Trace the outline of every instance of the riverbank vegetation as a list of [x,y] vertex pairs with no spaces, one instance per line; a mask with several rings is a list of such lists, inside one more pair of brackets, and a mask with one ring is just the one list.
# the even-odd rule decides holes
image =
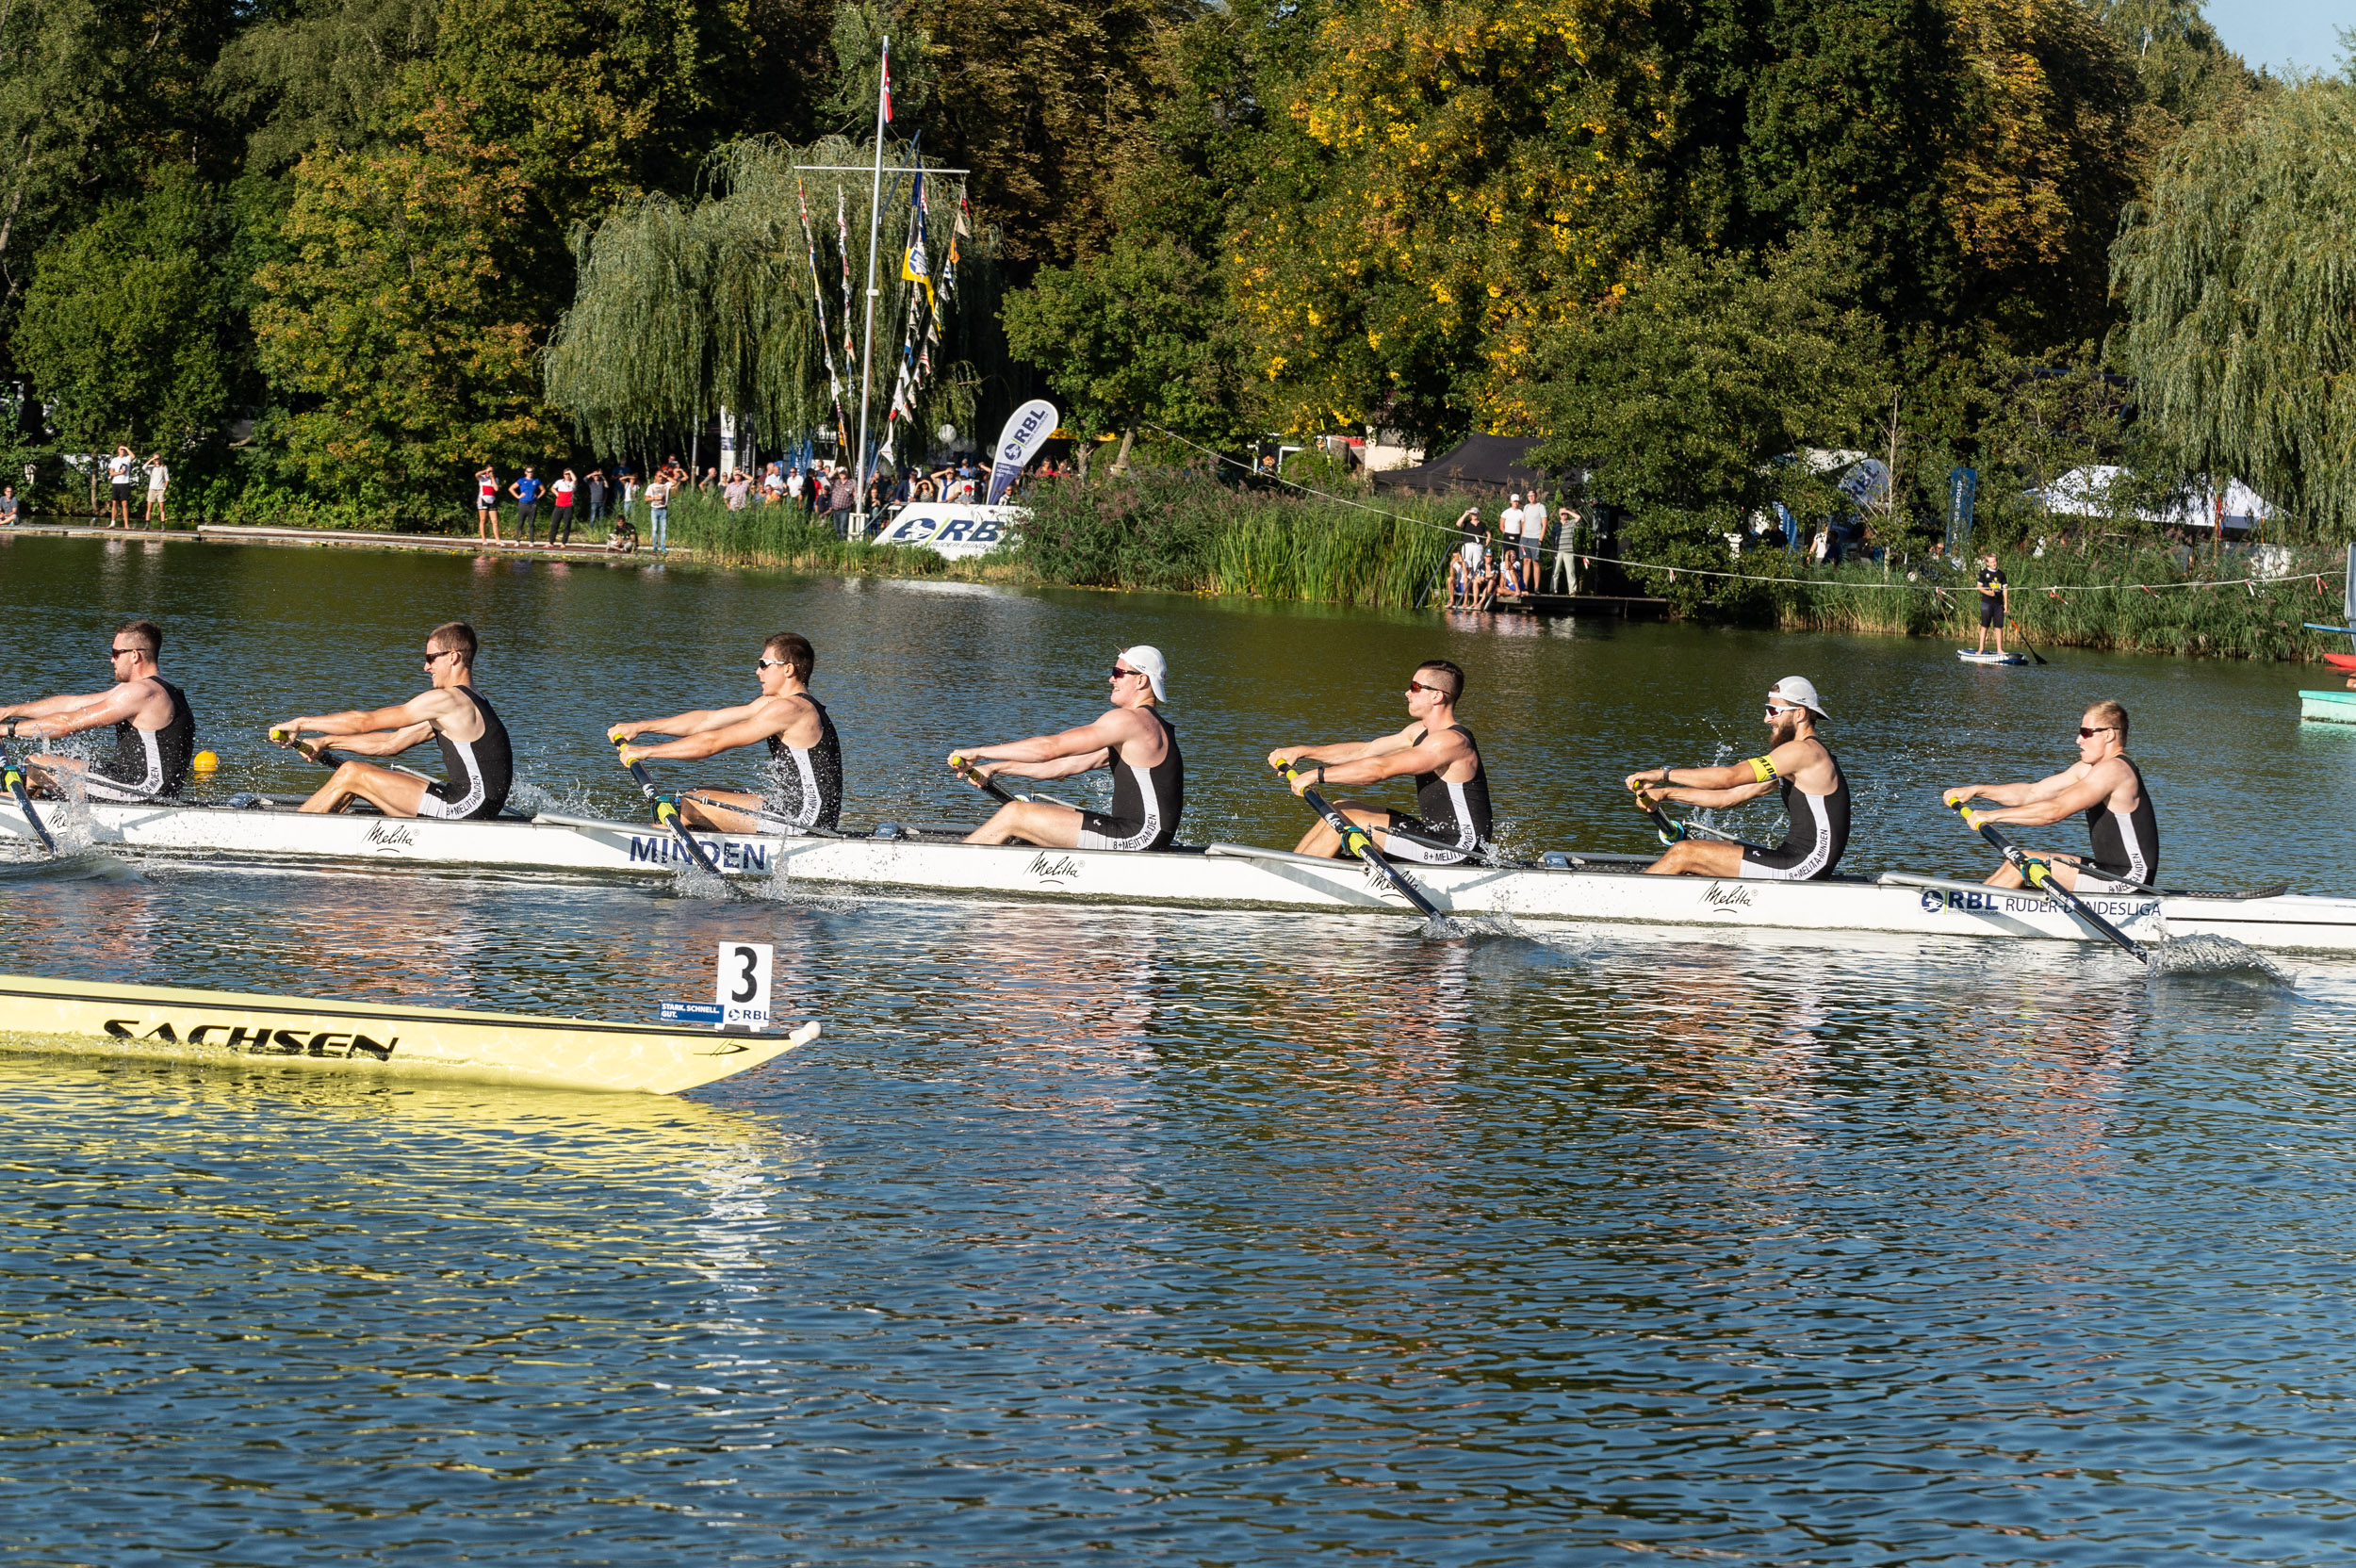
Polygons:
[[[122,442],[171,463],[181,516],[467,530],[472,470],[718,455],[721,410],[763,456],[841,450],[859,421],[867,190],[882,42],[893,40],[871,428],[891,431],[894,466],[984,437],[1025,397],[1053,395],[1077,455],[1116,433],[1145,466],[1156,430],[1236,456],[1271,437],[1383,434],[1433,452],[1472,430],[1530,437],[1571,498],[1613,508],[1622,554],[1687,570],[1725,564],[1724,535],[1787,513],[1801,532],[1857,510],[1869,545],[1912,558],[1949,525],[1951,475],[1977,475],[1976,541],[2009,549],[2057,531],[2152,544],[2234,475],[2273,503],[2269,540],[2326,543],[2356,530],[2356,357],[2340,281],[2356,270],[2356,82],[2250,72],[2186,0],[1045,0],[1016,8],[922,0],[807,0],[649,10],[614,0],[84,1],[0,10],[0,366],[18,393],[0,455],[43,511],[97,504],[96,455]],[[1088,505],[1053,499],[1032,542],[1041,576],[1412,603],[1428,548],[1412,528],[1234,495],[1179,505],[1147,474],[1119,482]],[[2112,473],[2096,521],[2055,521],[2054,482],[2096,465]],[[1843,498],[1811,451],[1872,455],[1890,477]],[[917,167],[933,168],[920,274],[912,204]],[[1693,612],[1751,616],[1740,586]]]

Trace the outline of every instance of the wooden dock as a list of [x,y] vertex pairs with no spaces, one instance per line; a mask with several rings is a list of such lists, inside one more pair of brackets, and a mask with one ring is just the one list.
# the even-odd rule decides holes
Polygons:
[[[601,544],[575,544],[560,549],[514,540],[486,542],[468,535],[433,535],[373,531],[203,524],[193,528],[151,529],[135,526],[128,530],[90,523],[34,523],[0,530],[0,537],[10,535],[110,539],[153,543],[239,544],[303,547],[342,547],[472,554],[488,553],[569,561],[627,560],[634,557],[611,551]],[[676,547],[671,553],[682,559],[694,559],[695,550]],[[635,558],[653,558],[643,544]]]

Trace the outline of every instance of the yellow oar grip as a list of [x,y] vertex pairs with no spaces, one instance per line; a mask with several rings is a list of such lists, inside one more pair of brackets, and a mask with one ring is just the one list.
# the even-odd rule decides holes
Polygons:
[[288,731],[277,727],[271,727],[268,732],[268,738],[274,743],[283,743],[287,737]]

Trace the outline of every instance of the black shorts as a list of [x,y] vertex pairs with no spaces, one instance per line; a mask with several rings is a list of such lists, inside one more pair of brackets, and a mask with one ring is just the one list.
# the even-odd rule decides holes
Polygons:
[[1389,839],[1379,847],[1386,858],[1428,865],[1450,865],[1463,863],[1466,858],[1464,851],[1477,841],[1478,835],[1454,823],[1431,824],[1413,814],[1394,811],[1388,813],[1387,827],[1405,833],[1413,833],[1423,839],[1464,845],[1464,849],[1437,849],[1401,839]]
[[1093,810],[1082,810],[1081,848],[1149,851],[1165,848],[1174,838],[1176,823],[1165,823],[1149,839],[1145,823],[1141,820],[1121,818]]
[[1836,861],[1827,845],[1781,845],[1770,847],[1743,846],[1737,876],[1751,879],[1798,881],[1818,879],[1831,875]]
[[1984,628],[2002,629],[2005,623],[2002,596],[1982,596],[1980,603],[1980,625]]
[[133,498],[133,484],[127,481],[115,481],[111,482],[112,498],[118,503],[129,503]]

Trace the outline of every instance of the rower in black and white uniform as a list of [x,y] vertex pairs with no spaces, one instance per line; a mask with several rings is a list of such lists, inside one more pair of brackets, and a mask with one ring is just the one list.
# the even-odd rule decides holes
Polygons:
[[[1390,858],[1432,865],[1458,864],[1487,843],[1493,824],[1486,768],[1472,731],[1457,720],[1455,709],[1464,688],[1464,672],[1451,661],[1432,660],[1417,666],[1404,691],[1410,724],[1399,731],[1364,742],[1283,747],[1269,753],[1270,765],[1295,767],[1294,792],[1327,785],[1367,785],[1407,776],[1416,789],[1417,809],[1412,814],[1348,799],[1334,799],[1333,806],[1356,825],[1369,829],[1379,850]],[[1341,835],[1321,818],[1296,845],[1296,853],[1331,857],[1342,853]]]
[[106,691],[90,694],[64,694],[0,708],[0,736],[53,740],[113,726],[115,748],[90,760],[43,754],[29,756],[28,782],[47,794],[66,794],[78,782],[90,801],[134,802],[172,798],[181,794],[195,750],[195,723],[185,693],[158,674],[162,630],[144,618],[123,625],[110,638],[107,658],[117,683]]
[[1710,809],[1735,807],[1778,790],[1790,821],[1785,841],[1773,847],[1684,838],[1645,870],[1652,874],[1801,881],[1831,876],[1845,848],[1850,829],[1850,792],[1838,760],[1815,734],[1817,722],[1827,717],[1812,681],[1791,676],[1771,688],[1764,711],[1772,744],[1762,756],[1726,766],[1689,767],[1662,766],[1626,776],[1640,808],[1665,799]]
[[1069,777],[1102,767],[1113,770],[1114,787],[1110,809],[1099,812],[1039,800],[1009,801],[964,841],[994,845],[1018,840],[1040,846],[1123,851],[1159,850],[1172,841],[1184,807],[1184,764],[1174,729],[1159,710],[1166,696],[1167,665],[1159,650],[1142,644],[1121,651],[1110,671],[1112,709],[1091,724],[1055,734],[994,745],[962,747],[949,755],[949,765],[979,782],[1005,776],[1044,780]]
[[427,692],[397,707],[286,719],[270,727],[270,739],[315,756],[328,739],[359,757],[392,757],[431,738],[438,742],[448,776],[441,780],[356,759],[341,760],[327,782],[298,809],[314,814],[341,810],[362,800],[388,816],[454,820],[496,817],[505,805],[514,777],[512,746],[502,721],[470,681],[479,642],[471,626],[457,621],[435,628],[426,640],[423,668],[434,683]]
[[843,794],[843,772],[838,733],[826,709],[808,692],[815,662],[813,645],[800,634],[779,633],[766,640],[755,667],[761,696],[746,704],[609,727],[609,738],[622,743],[648,733],[677,736],[676,740],[645,746],[624,745],[624,762],[645,760],[699,760],[726,751],[765,743],[770,757],[760,791],[696,788],[679,796],[679,815],[688,825],[728,832],[833,831],[838,827]]
[[[2091,858],[2060,853],[2047,856],[2056,882],[2073,892],[2134,891],[2155,882],[2159,867],[2159,835],[2151,794],[2135,763],[2126,755],[2130,720],[2124,706],[2105,699],[2086,709],[2077,730],[2078,760],[2070,767],[2042,780],[1994,786],[1956,786],[1943,793],[1950,806],[1981,798],[1996,802],[1998,808],[1974,811],[1977,821],[1998,825],[2046,825],[2084,812],[2090,831]],[[2002,887],[2021,887],[2023,875],[2007,862],[1986,880]]]

